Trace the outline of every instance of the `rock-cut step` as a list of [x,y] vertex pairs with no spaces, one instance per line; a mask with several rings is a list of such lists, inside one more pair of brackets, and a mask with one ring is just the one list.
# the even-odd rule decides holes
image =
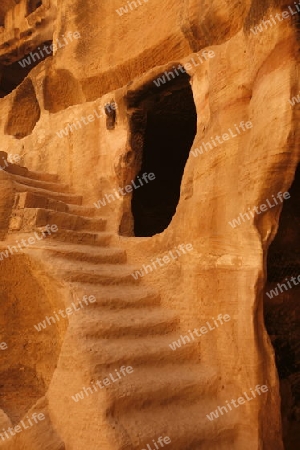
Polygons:
[[42,227],[48,225],[56,225],[60,229],[66,229],[78,231],[93,231],[100,232],[105,230],[107,221],[102,218],[89,218],[71,214],[64,212],[53,211],[48,209],[40,208],[26,208],[22,210],[22,215],[23,223],[27,223],[32,227]]
[[[204,397],[208,398],[214,396],[218,389],[218,374],[213,370],[198,364],[191,364],[187,363],[183,365],[172,364],[161,367],[143,368],[142,366],[118,382],[112,383],[107,393],[107,399],[110,413],[118,417],[123,413],[125,413],[136,410],[146,410],[153,407],[169,405],[173,403],[179,404],[183,407],[188,404],[198,403],[199,399]],[[103,372],[101,375],[106,376]]]
[[[107,369],[113,366],[115,368],[125,365],[129,365],[137,369],[139,366],[158,367],[172,363],[180,363],[185,364],[187,360],[191,363],[193,362],[200,363],[199,348],[193,343],[189,343],[179,348],[173,352],[169,346],[173,341],[178,340],[178,333],[175,332],[166,336],[149,336],[136,339],[129,338],[115,339],[102,339],[82,338],[83,342],[83,351],[85,356],[88,354],[94,367],[95,373],[104,368]],[[73,326],[72,333],[78,337],[78,326]]]
[[121,312],[117,311],[102,311],[95,315],[95,309],[85,308],[82,312],[80,323],[83,328],[80,333],[89,338],[127,338],[131,337],[133,338],[154,335],[164,335],[176,331],[179,326],[179,317],[175,312],[169,311],[165,311],[160,308],[128,309]]
[[[82,232],[62,229],[58,229],[58,231],[48,236],[46,233],[46,241],[53,242],[57,241],[67,243],[90,245],[102,247],[108,247],[111,241],[113,235],[111,233],[103,232],[96,233],[88,232]],[[46,232],[45,227],[38,227],[38,231],[42,232]]]
[[102,247],[104,248],[85,245],[81,245],[80,247],[70,244],[69,245],[65,244],[66,245],[54,246],[50,246],[45,249],[53,256],[70,260],[78,261],[87,262],[95,264],[122,264],[126,263],[127,258],[125,250],[117,248],[109,247],[108,248]]
[[71,214],[76,214],[81,216],[92,217],[102,216],[102,211],[94,207],[86,206],[80,206],[73,204],[69,204],[68,207],[68,212]]
[[59,183],[59,176],[56,174],[48,173],[44,172],[32,171],[27,170],[29,171],[26,173],[26,177],[31,179],[41,181],[48,182]]
[[12,175],[12,179],[17,183],[31,187],[48,190],[48,191],[59,192],[67,193],[69,191],[69,187],[68,185],[56,182],[44,181],[33,179],[26,176],[14,175]]
[[48,209],[53,211],[57,211],[85,217],[101,217],[99,210],[95,208],[72,204],[66,203],[58,199],[53,199],[40,194],[35,193],[34,191],[30,192],[26,191],[27,192],[19,192],[16,204],[16,208],[39,208]]
[[217,408],[218,401],[217,394],[215,402],[209,401],[207,397],[199,395],[198,402],[182,407],[182,405],[166,404],[153,408],[141,409],[134,411],[127,411],[114,418],[121,427],[125,428],[132,444],[131,450],[139,450],[147,448],[147,444],[152,443],[152,439],[160,436],[164,437],[167,436],[171,439],[170,450],[201,450],[214,449],[227,450],[231,448],[234,441],[237,437],[238,431],[236,420],[228,414],[212,422],[205,416],[213,410]]
[[66,281],[78,283],[84,283],[108,285],[126,285],[137,284],[140,280],[136,280],[132,275],[134,268],[128,265],[94,265],[83,262],[78,268],[78,264],[65,263],[67,262],[62,260],[64,264],[58,264],[55,266],[59,268],[60,273]]
[[89,308],[102,308],[112,310],[118,309],[137,308],[154,307],[160,305],[161,301],[159,293],[152,288],[144,286],[126,286],[126,289],[119,286],[98,286],[94,284],[85,284],[81,283],[78,287],[76,292],[79,298],[85,295],[94,295],[96,298],[96,302],[89,305]]
[[39,195],[34,192],[30,192],[26,191],[27,192],[20,192],[14,197],[16,198],[15,207],[17,209],[41,208],[48,209],[61,212],[69,212],[68,204],[65,203],[59,200],[54,200],[49,198],[42,195]]
[[59,176],[56,174],[52,174],[44,172],[33,171],[29,171],[26,167],[24,167],[14,164],[9,164],[9,166],[4,169],[6,173],[7,172],[13,175],[19,175],[23,177],[29,178],[33,180],[36,180],[40,181],[58,183],[59,181]]
[[82,205],[82,196],[74,194],[66,193],[61,193],[48,190],[40,188],[37,188],[19,183],[15,181],[14,182],[14,186],[18,192],[29,192],[39,196],[42,196],[53,200],[65,202],[63,203]]

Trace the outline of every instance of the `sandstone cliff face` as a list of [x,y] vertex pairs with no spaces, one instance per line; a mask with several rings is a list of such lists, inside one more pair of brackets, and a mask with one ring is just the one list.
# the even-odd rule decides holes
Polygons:
[[[1,259],[0,285],[2,306],[0,343],[6,341],[8,348],[1,351],[0,428],[6,430],[35,413],[44,414],[44,420],[0,443],[0,449],[82,450],[103,448],[109,450],[154,448],[159,436],[169,436],[172,449],[294,450],[299,447],[299,344],[299,307],[297,286],[271,300],[267,294],[287,277],[299,275],[298,178],[299,149],[298,102],[290,102],[300,91],[298,72],[298,11],[281,0],[210,1],[148,0],[131,3],[114,0],[68,0],[44,2],[4,2],[0,9],[0,115],[1,151],[22,157],[17,166],[8,164],[0,174],[0,216],[1,252],[49,225],[57,225],[58,231]],[[33,327],[59,310],[72,309],[74,304],[81,310],[38,331]],[[118,191],[154,168],[157,180],[121,195]],[[269,389],[230,409],[227,402],[250,393],[258,384]],[[95,382],[118,372],[121,380],[97,391]],[[210,421],[206,416],[227,404],[227,412]],[[211,328],[192,339],[190,330],[206,326],[209,321]],[[84,295],[95,296],[96,304],[78,306]],[[171,350],[169,344],[188,335],[180,349]],[[290,192],[291,198],[281,202],[276,194]],[[119,371],[122,366],[134,368],[124,376]],[[169,254],[169,263],[152,262]],[[219,314],[231,316],[229,321],[218,322]],[[280,20],[275,16],[289,10],[289,17]],[[259,213],[249,213],[262,204],[268,205]],[[193,250],[183,252],[179,246],[191,244]],[[143,269],[143,274],[136,280],[131,274]],[[71,398],[80,391],[84,397],[80,400]]]

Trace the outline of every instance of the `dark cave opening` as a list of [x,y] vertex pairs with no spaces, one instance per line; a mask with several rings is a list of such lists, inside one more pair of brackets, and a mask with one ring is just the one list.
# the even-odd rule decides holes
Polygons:
[[281,402],[281,411],[283,430],[283,439],[286,450],[295,450],[299,448],[300,436],[300,340],[300,305],[299,301],[300,293],[300,235],[299,231],[300,223],[300,164],[296,172],[294,181],[289,191],[291,198],[284,202],[277,233],[269,249],[267,261],[267,270],[268,276],[265,290],[264,311],[266,327],[274,348],[277,368],[280,382]]
[[53,41],[46,41],[19,60],[12,63],[0,63],[0,98],[2,98],[9,94],[19,86],[28,75],[31,70],[41,62],[53,54],[51,45]]
[[[197,123],[197,115],[191,86],[189,82],[190,77],[186,74],[181,74],[177,79],[169,81],[162,90],[155,87],[156,91],[152,88],[151,93],[138,107],[142,107],[145,119],[145,128],[144,132],[141,159],[141,167],[137,177],[154,172],[155,179],[142,187],[134,190],[132,200],[132,212],[134,220],[134,232],[135,236],[149,237],[162,232],[168,227],[176,210],[180,195],[180,189],[184,168],[196,133]],[[134,124],[131,128],[135,129]]]

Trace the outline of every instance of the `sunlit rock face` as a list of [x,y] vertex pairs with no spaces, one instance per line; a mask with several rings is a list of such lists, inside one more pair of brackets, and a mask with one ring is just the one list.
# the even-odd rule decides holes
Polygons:
[[0,449],[9,450],[99,450],[156,450],[163,446],[178,450],[293,450],[299,447],[299,284],[299,147],[298,106],[300,102],[298,68],[300,4],[281,0],[254,1],[142,0],[127,2],[120,0],[6,1],[0,4],[0,262],[1,266],[0,359]]

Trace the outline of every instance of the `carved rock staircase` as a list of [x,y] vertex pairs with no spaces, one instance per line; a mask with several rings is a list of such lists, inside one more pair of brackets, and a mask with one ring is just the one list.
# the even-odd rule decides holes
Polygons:
[[[168,345],[178,339],[181,333],[178,315],[161,307],[159,294],[132,277],[133,268],[126,263],[126,251],[111,246],[112,234],[106,231],[106,219],[98,216],[99,210],[82,206],[82,197],[69,192],[68,186],[59,183],[56,175],[33,172],[10,166],[6,169],[16,189],[14,208],[9,231],[10,239],[14,234],[18,239],[20,234],[43,230],[47,224],[57,225],[59,231],[46,238],[42,243],[48,255],[47,260],[57,262],[50,267],[57,272],[51,274],[72,285],[79,296],[84,294],[96,296],[96,302],[79,311],[81,328],[74,331],[78,341],[82,340],[89,349],[91,379],[103,379],[106,374],[123,365],[131,365],[135,372],[104,389],[107,398],[106,415],[116,434],[116,449],[136,450],[146,448],[148,443],[155,450],[154,442],[159,436],[171,438],[170,450],[228,449],[234,433],[234,426],[225,416],[212,423],[204,415],[217,408],[217,375],[213,370],[200,364],[197,342],[185,345],[173,352]],[[220,419],[223,425],[217,431],[216,424]],[[74,408],[80,408],[84,400],[78,404],[74,403]],[[79,350],[75,346],[74,353]]]

